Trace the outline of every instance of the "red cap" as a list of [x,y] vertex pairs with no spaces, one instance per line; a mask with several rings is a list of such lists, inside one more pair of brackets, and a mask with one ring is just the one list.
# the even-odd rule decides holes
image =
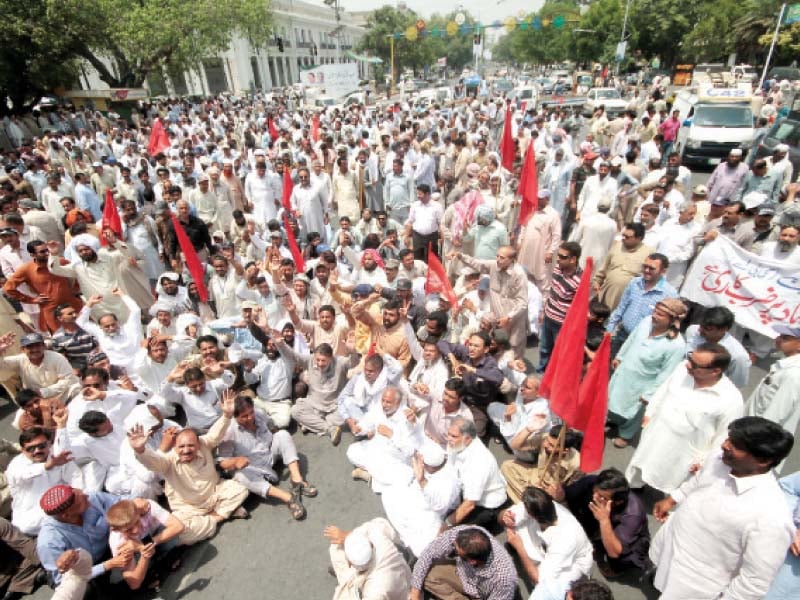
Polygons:
[[51,487],[41,496],[39,504],[43,511],[49,515],[55,515],[70,507],[76,498],[72,486],[62,484]]

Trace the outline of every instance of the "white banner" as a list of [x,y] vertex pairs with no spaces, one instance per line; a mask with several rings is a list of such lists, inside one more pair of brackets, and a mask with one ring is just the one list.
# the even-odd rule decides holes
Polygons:
[[715,241],[707,245],[697,257],[686,277],[680,293],[682,297],[706,306],[725,306],[733,312],[738,324],[773,338],[777,335],[771,327],[780,324],[792,327],[800,327],[800,268],[786,263],[767,259],[746,251],[723,236],[719,236]]
[[311,87],[322,88],[324,95],[336,98],[340,98],[351,92],[359,89],[358,63],[337,63],[317,66],[300,72],[301,84]]

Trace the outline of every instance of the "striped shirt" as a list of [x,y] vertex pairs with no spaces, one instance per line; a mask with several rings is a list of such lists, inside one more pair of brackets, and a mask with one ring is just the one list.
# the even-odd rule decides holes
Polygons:
[[76,331],[72,333],[66,332],[63,328],[59,328],[53,335],[53,349],[63,355],[68,361],[73,369],[84,369],[87,365],[87,357],[98,345],[97,341],[94,336],[78,326]]
[[548,297],[544,307],[544,313],[546,317],[558,323],[563,323],[568,309],[572,302],[581,279],[583,270],[579,268],[570,276],[563,275],[560,267],[555,267],[553,273],[551,285]]

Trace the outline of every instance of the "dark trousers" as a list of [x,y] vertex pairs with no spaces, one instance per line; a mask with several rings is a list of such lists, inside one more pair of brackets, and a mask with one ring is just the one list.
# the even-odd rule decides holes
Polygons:
[[614,359],[629,336],[631,334],[625,330],[623,326],[620,326],[612,338],[610,351],[612,360]]
[[36,576],[42,567],[36,551],[36,544],[35,539],[22,533],[6,519],[0,517],[0,589],[8,582],[8,592],[17,592],[29,594],[33,591]]
[[419,260],[427,262],[428,258],[428,251],[429,245],[433,252],[439,257],[439,235],[438,231],[428,235],[422,235],[412,230],[413,251],[415,260]]
[[537,369],[537,373],[544,373],[551,356],[557,337],[563,324],[555,321],[548,317],[544,317],[540,332],[539,353],[539,362]]

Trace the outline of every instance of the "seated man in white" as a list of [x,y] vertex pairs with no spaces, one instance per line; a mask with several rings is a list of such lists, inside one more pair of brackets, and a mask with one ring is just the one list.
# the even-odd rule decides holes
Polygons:
[[[167,379],[167,385],[163,386],[162,395],[169,403],[179,404],[183,407],[187,420],[186,427],[202,432],[207,432],[220,416],[221,412],[222,393],[235,383],[235,376],[231,371],[224,369],[218,378],[207,381],[205,375],[199,367],[189,367],[181,362],[170,374]],[[179,379],[183,379],[183,386],[177,383]]]
[[133,408],[142,396],[137,392],[122,389],[117,386],[113,390],[109,388],[109,371],[98,367],[88,367],[84,372],[81,382],[82,390],[69,404],[69,408],[67,420],[67,429],[70,439],[77,439],[81,434],[79,423],[82,416],[89,411],[97,411],[106,414],[113,423],[121,427],[125,417]]
[[277,428],[286,429],[291,422],[292,394],[292,382],[295,366],[295,360],[289,355],[281,352],[273,340],[269,338],[264,342],[265,351],[263,356],[255,363],[245,360],[243,364],[245,365],[244,382],[250,385],[258,383],[254,405],[269,416]]
[[401,385],[408,395],[408,404],[417,411],[428,409],[433,401],[441,398],[444,391],[445,382],[449,379],[449,369],[442,357],[437,345],[438,339],[431,338],[421,343],[417,339],[410,326],[406,321],[406,330],[410,350],[413,357],[417,362],[407,380],[402,380]]
[[373,405],[379,405],[383,392],[388,385],[396,386],[403,375],[403,369],[399,362],[388,354],[384,356],[376,354],[370,354],[365,360],[363,372],[350,379],[338,397],[338,412],[345,421],[353,434],[357,436],[363,435],[359,430],[358,422],[362,420]]
[[418,426],[410,422],[406,414],[406,401],[399,388],[389,386],[383,392],[380,403],[374,404],[363,418],[357,422],[358,430],[368,439],[351,444],[347,451],[347,458],[356,467],[352,474],[353,478],[371,482],[373,491],[380,493],[389,485],[407,485],[413,477],[411,458],[417,449],[419,438],[416,430]]
[[494,456],[478,437],[475,423],[463,417],[456,417],[450,424],[448,431],[448,459],[452,461],[458,475],[462,493],[462,501],[444,522],[447,527],[466,524],[482,525],[495,522],[499,508],[507,500],[506,483],[500,472],[499,466]]
[[385,489],[382,495],[383,506],[387,516],[403,542],[418,557],[428,544],[438,535],[445,517],[457,504],[460,498],[460,487],[455,471],[447,461],[447,456],[444,450],[431,440],[426,440],[412,459],[414,478],[407,486],[397,485]]
[[510,445],[511,441],[521,430],[526,429],[531,435],[539,432],[543,435],[548,431],[551,425],[551,418],[548,400],[538,397],[539,378],[531,374],[524,379],[517,393],[515,403],[507,404],[500,402],[491,402],[487,408],[488,415],[506,441]]
[[33,428],[20,433],[19,442],[22,452],[11,460],[5,472],[12,498],[12,524],[26,535],[37,536],[45,515],[39,504],[42,494],[53,486],[62,484],[80,488],[83,487],[82,471],[76,466],[69,451],[63,449],[66,442],[66,415],[64,411],[58,416],[54,416],[58,426],[55,446],[51,441],[50,433],[41,428]]
[[593,563],[593,547],[581,525],[568,509],[557,503],[544,491],[538,488],[528,487],[523,494],[522,502],[503,512],[500,521],[505,526],[509,543],[516,551],[527,575],[535,585],[529,600],[562,600],[572,583],[581,577],[590,573]]
[[97,411],[88,411],[80,418],[79,427],[84,434],[75,439],[70,439],[70,448],[78,460],[87,460],[82,469],[84,476],[84,490],[88,492],[106,491],[119,496],[132,498],[137,497],[153,499],[161,492],[161,487],[157,478],[153,477],[144,469],[138,470],[145,476],[140,479],[135,472],[131,472],[121,464],[121,451],[123,444],[127,444],[126,433],[122,427],[115,428],[112,422],[104,413]]

